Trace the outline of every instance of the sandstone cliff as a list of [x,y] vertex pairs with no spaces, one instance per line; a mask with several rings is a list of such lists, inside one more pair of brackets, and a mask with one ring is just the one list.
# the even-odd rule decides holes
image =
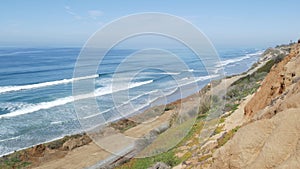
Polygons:
[[248,121],[238,131],[231,140],[227,142],[224,146],[216,150],[213,155],[213,160],[211,168],[218,168],[222,169],[231,168],[253,168],[257,169],[270,168],[300,168],[300,82],[300,45],[296,44],[292,46],[290,54],[283,59],[280,63],[274,65],[270,72],[266,77],[259,89],[245,107],[244,110],[245,117]]
[[[274,66],[273,67],[270,72],[267,76],[262,84],[261,88],[259,90],[254,96],[252,100],[246,105],[245,110],[245,115],[251,116],[264,108],[268,105],[277,97],[283,94],[286,90],[292,83],[292,80],[296,78],[296,74],[298,77],[300,73],[299,66],[297,70],[297,67],[294,61],[288,65],[287,65],[290,61],[295,60],[299,53],[299,47],[300,46],[296,45],[291,48],[291,51],[289,55],[285,57],[282,61]],[[293,64],[295,65],[290,65]]]

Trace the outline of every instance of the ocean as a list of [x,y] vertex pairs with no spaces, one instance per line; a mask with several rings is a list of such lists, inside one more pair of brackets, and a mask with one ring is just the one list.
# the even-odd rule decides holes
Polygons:
[[[156,69],[149,69],[141,71],[131,80],[129,85],[123,85],[123,79],[115,79],[115,71],[123,60],[127,56],[135,52],[135,49],[114,49],[107,53],[98,69],[97,74],[73,79],[73,73],[75,64],[81,48],[0,48],[0,156],[14,151],[41,143],[50,141],[64,136],[83,132],[73,105],[74,98],[72,96],[72,82],[87,79],[95,79],[95,93],[99,107],[99,110],[107,122],[114,121],[120,118],[115,111],[122,110],[127,116],[146,109],[162,94],[169,96],[165,103],[171,102],[186,96],[195,92],[205,85],[210,82],[211,78],[217,79],[217,76],[209,75],[201,62],[195,62],[195,57],[190,51],[183,49],[178,49],[171,51],[187,64],[188,69],[170,72],[166,72]],[[260,49],[226,49],[218,51],[220,56],[221,62],[214,65],[217,72],[223,65],[226,75],[238,74],[247,70],[257,61],[262,53]],[[196,89],[183,91],[184,95],[176,95],[176,90],[179,84],[181,87],[189,84],[190,73],[194,76],[199,87]],[[126,77],[126,73],[134,71],[135,64],[142,65],[142,61],[136,60],[133,64],[117,74],[125,74],[121,77]],[[126,96],[117,102],[113,99],[112,94],[121,93],[125,91],[129,91]],[[112,82],[113,78],[115,83],[120,84],[119,90],[112,90]],[[137,108],[135,110],[127,109],[129,104]],[[174,75],[178,80],[174,83]]]

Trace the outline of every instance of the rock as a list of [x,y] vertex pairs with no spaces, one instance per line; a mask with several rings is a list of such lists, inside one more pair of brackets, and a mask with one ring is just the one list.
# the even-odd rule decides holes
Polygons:
[[69,150],[69,151],[74,149],[78,147],[80,147],[89,143],[92,141],[87,135],[83,135],[82,137],[78,138],[73,138],[67,141],[63,144],[63,150]]
[[40,144],[40,145],[35,146],[32,148],[30,153],[32,157],[40,157],[44,156],[45,150],[46,150],[46,146],[44,144]]
[[110,136],[114,134],[118,133],[117,130],[116,130],[112,127],[106,127],[102,128],[99,132],[99,135],[102,137]]
[[172,168],[173,169],[182,169],[183,167],[183,165],[181,164],[178,165]]
[[[217,169],[242,168],[248,169],[253,168],[300,168],[300,125],[299,121],[300,117],[300,81],[291,80],[300,74],[300,57],[299,53],[300,49],[300,45],[295,45],[290,55],[284,58],[284,60],[272,68],[270,72],[265,79],[259,91],[254,96],[245,109],[246,115],[252,119],[241,127],[236,133],[231,140],[213,153],[213,162],[212,167]],[[284,87],[282,84],[284,81]]]
[[166,122],[164,123],[158,127],[153,130],[156,132],[158,133],[156,134],[160,134],[167,130],[170,126],[169,122]]
[[187,150],[186,150],[179,152],[175,154],[176,156],[180,158],[184,156],[187,152]]
[[[245,115],[250,116],[252,116],[264,108],[271,103],[271,101],[283,93],[286,89],[286,88],[292,84],[291,78],[292,74],[293,74],[297,75],[297,73],[295,74],[295,69],[299,70],[296,65],[298,65],[296,62],[299,62],[300,58],[298,54],[299,49],[296,45],[291,51],[289,55],[285,57],[282,61],[272,68],[268,75],[267,75],[260,88],[255,94],[253,98],[248,103],[245,107],[244,109],[245,113]],[[290,69],[289,68],[288,63],[291,61],[296,63],[297,64],[292,66],[294,68]],[[295,59],[297,60],[299,61],[295,61]]]
[[191,147],[191,151],[193,151],[197,149],[198,147],[199,146],[195,145]]
[[156,163],[156,164],[149,168],[147,169],[171,169],[171,166],[169,166],[166,164],[162,162],[160,162]]
[[203,149],[203,152],[211,151],[217,147],[218,145],[218,144],[217,140],[211,140],[209,141],[202,146],[201,149],[202,151]]
[[188,146],[182,146],[178,148],[180,151],[188,150],[190,147]]
[[239,129],[233,139],[215,152],[213,155],[214,161],[212,168],[220,168],[224,169],[235,168],[280,168],[284,167],[299,168],[300,164],[299,156],[300,152],[299,145],[300,135],[295,133],[300,133],[300,126],[299,122],[300,115],[299,113],[300,109],[289,109],[274,116],[270,119],[264,119],[253,122]]

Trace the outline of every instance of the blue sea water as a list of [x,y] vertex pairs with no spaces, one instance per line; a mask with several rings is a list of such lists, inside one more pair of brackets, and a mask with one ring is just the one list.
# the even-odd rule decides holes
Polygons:
[[[80,48],[0,48],[0,155],[6,154],[13,151],[72,134],[79,133],[82,129],[73,106],[72,87],[72,81],[82,80],[73,78],[73,72],[77,57],[80,52]],[[140,110],[147,108],[159,95],[161,91],[172,96],[167,102],[173,101],[186,96],[181,96],[174,94],[179,83],[186,85],[189,79],[186,74],[191,74],[196,77],[199,88],[192,91],[183,91],[186,95],[194,93],[209,82],[212,76],[209,77],[203,64],[195,61],[190,51],[182,49],[173,50],[187,65],[189,69],[172,72],[165,72],[155,69],[149,69],[141,71],[135,78],[131,79],[130,85],[126,86],[122,86],[123,79],[117,79],[116,83],[120,83],[120,90],[112,90],[112,80],[116,69],[127,55],[131,54],[136,51],[132,49],[112,49],[105,57],[103,61],[100,65],[97,74],[81,78],[86,79],[95,79],[95,93],[100,110],[107,121],[112,121],[119,118],[113,114],[117,111],[115,104],[119,105],[119,109],[123,110],[129,115],[136,112],[126,108],[129,104],[134,105]],[[238,74],[247,70],[258,60],[262,51],[258,49],[229,49],[218,51],[220,56],[221,62],[215,65],[216,73],[223,65],[226,75]],[[118,103],[114,103],[112,96],[113,92],[123,93],[123,88],[129,90],[129,96]],[[134,70],[134,63],[133,65],[122,72],[117,72],[125,74]],[[179,81],[174,82],[174,76],[178,77]],[[135,64],[145,64],[136,60]]]

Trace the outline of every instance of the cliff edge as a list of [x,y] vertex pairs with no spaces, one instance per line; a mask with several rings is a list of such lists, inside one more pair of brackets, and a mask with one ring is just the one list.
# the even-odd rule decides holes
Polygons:
[[237,132],[231,140],[214,152],[211,168],[225,169],[228,168],[287,168],[300,168],[300,93],[300,44],[291,45],[290,54],[273,66],[271,70],[262,83],[261,86],[244,108],[244,115],[247,120]]

